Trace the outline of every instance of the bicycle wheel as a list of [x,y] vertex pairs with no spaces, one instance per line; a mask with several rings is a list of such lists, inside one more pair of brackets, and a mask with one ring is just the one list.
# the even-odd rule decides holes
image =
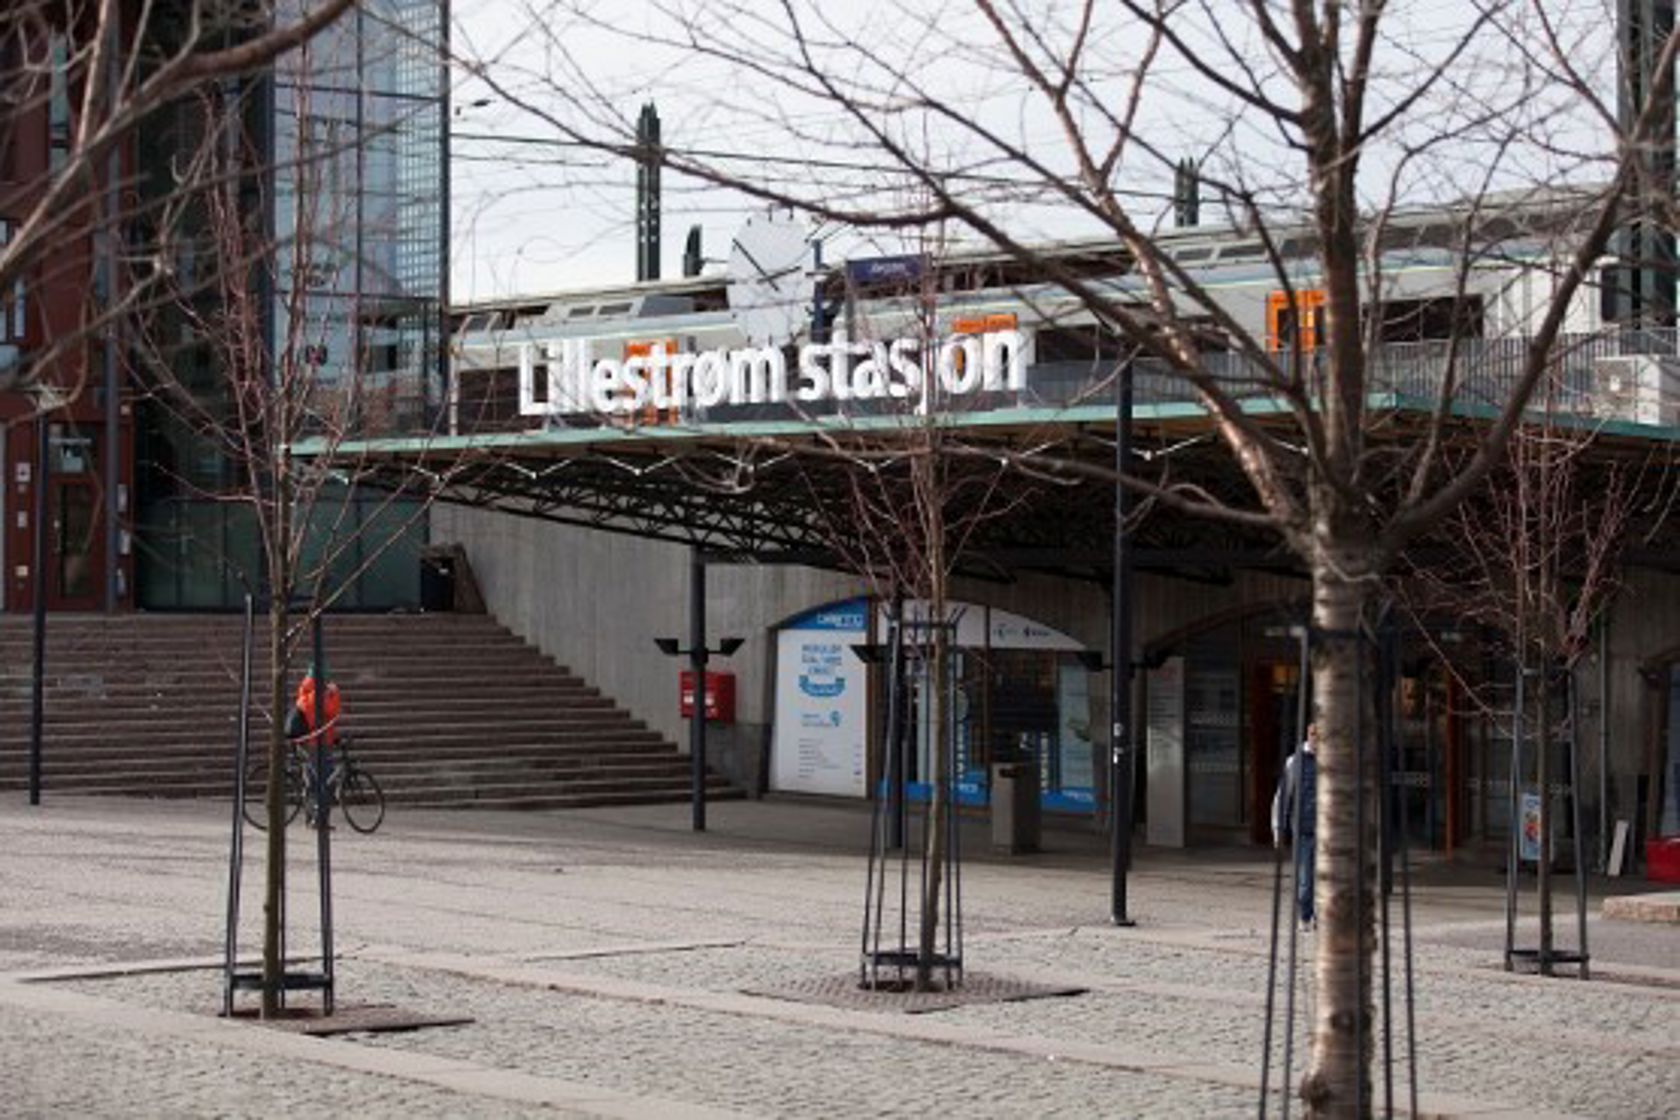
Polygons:
[[338,793],[342,814],[347,823],[357,832],[368,835],[381,825],[385,812],[385,800],[381,788],[372,775],[352,764],[347,764]]
[[[244,797],[241,808],[245,821],[257,830],[265,830],[267,823],[266,794],[268,783],[268,761],[265,753],[258,753],[249,759],[244,784]],[[294,821],[303,807],[304,794],[303,783],[296,757],[288,752],[285,765],[285,821],[288,825]]]

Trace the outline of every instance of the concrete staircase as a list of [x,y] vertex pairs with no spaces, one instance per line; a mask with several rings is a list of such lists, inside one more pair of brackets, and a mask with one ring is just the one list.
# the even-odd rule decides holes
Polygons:
[[[485,615],[330,615],[326,624],[327,662],[344,695],[343,727],[354,737],[358,760],[378,778],[392,807],[560,808],[686,800],[690,795],[689,762],[655,732]],[[240,619],[228,615],[52,615],[48,624],[43,786],[46,795],[84,794],[164,797],[231,796],[239,697]],[[0,616],[0,791],[26,787],[33,636],[28,616]],[[268,719],[261,618],[252,730],[254,748],[262,742]],[[710,797],[740,796],[721,777],[709,776]]]

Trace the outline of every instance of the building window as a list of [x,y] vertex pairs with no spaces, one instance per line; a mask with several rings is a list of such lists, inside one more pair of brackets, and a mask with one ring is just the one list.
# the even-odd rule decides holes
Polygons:
[[63,34],[53,34],[50,44],[49,131],[49,161],[52,170],[60,170],[68,161],[72,135],[69,85],[69,42]]
[[[26,328],[26,304],[24,283],[21,275],[14,283],[9,292],[0,292],[0,344],[22,345]],[[0,245],[9,244],[16,229],[11,219],[0,217]]]

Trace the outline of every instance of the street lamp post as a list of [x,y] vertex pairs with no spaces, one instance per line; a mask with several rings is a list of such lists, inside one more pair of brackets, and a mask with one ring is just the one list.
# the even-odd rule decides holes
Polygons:
[[706,830],[706,667],[712,655],[728,657],[741,647],[744,640],[736,637],[723,638],[716,649],[707,648],[705,636],[705,559],[699,549],[694,549],[691,560],[690,601],[690,644],[684,649],[676,638],[654,638],[656,646],[668,657],[687,656],[694,684],[690,722],[690,745],[692,776],[692,829],[698,833]]
[[1127,907],[1127,878],[1131,852],[1133,768],[1131,714],[1131,563],[1125,525],[1128,508],[1128,492],[1120,479],[1129,469],[1133,404],[1133,373],[1130,361],[1120,364],[1116,384],[1116,409],[1114,523],[1111,625],[1111,656],[1115,667],[1111,677],[1111,840],[1112,876],[1111,919],[1116,926],[1133,926]]
[[33,633],[30,741],[28,764],[28,803],[33,806],[41,804],[42,747],[44,726],[44,682],[48,584],[46,576],[47,552],[46,520],[49,513],[48,488],[51,428],[48,418],[49,411],[60,403],[50,391],[41,391],[35,403],[37,412],[34,429],[36,457],[31,531],[32,535]]

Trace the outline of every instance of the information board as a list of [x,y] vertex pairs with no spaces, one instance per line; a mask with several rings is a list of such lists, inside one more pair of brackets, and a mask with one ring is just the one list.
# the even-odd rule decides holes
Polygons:
[[850,647],[867,642],[867,601],[861,598],[813,610],[784,626],[778,633],[775,712],[772,743],[772,787],[781,791],[860,797],[866,794],[867,668]]

